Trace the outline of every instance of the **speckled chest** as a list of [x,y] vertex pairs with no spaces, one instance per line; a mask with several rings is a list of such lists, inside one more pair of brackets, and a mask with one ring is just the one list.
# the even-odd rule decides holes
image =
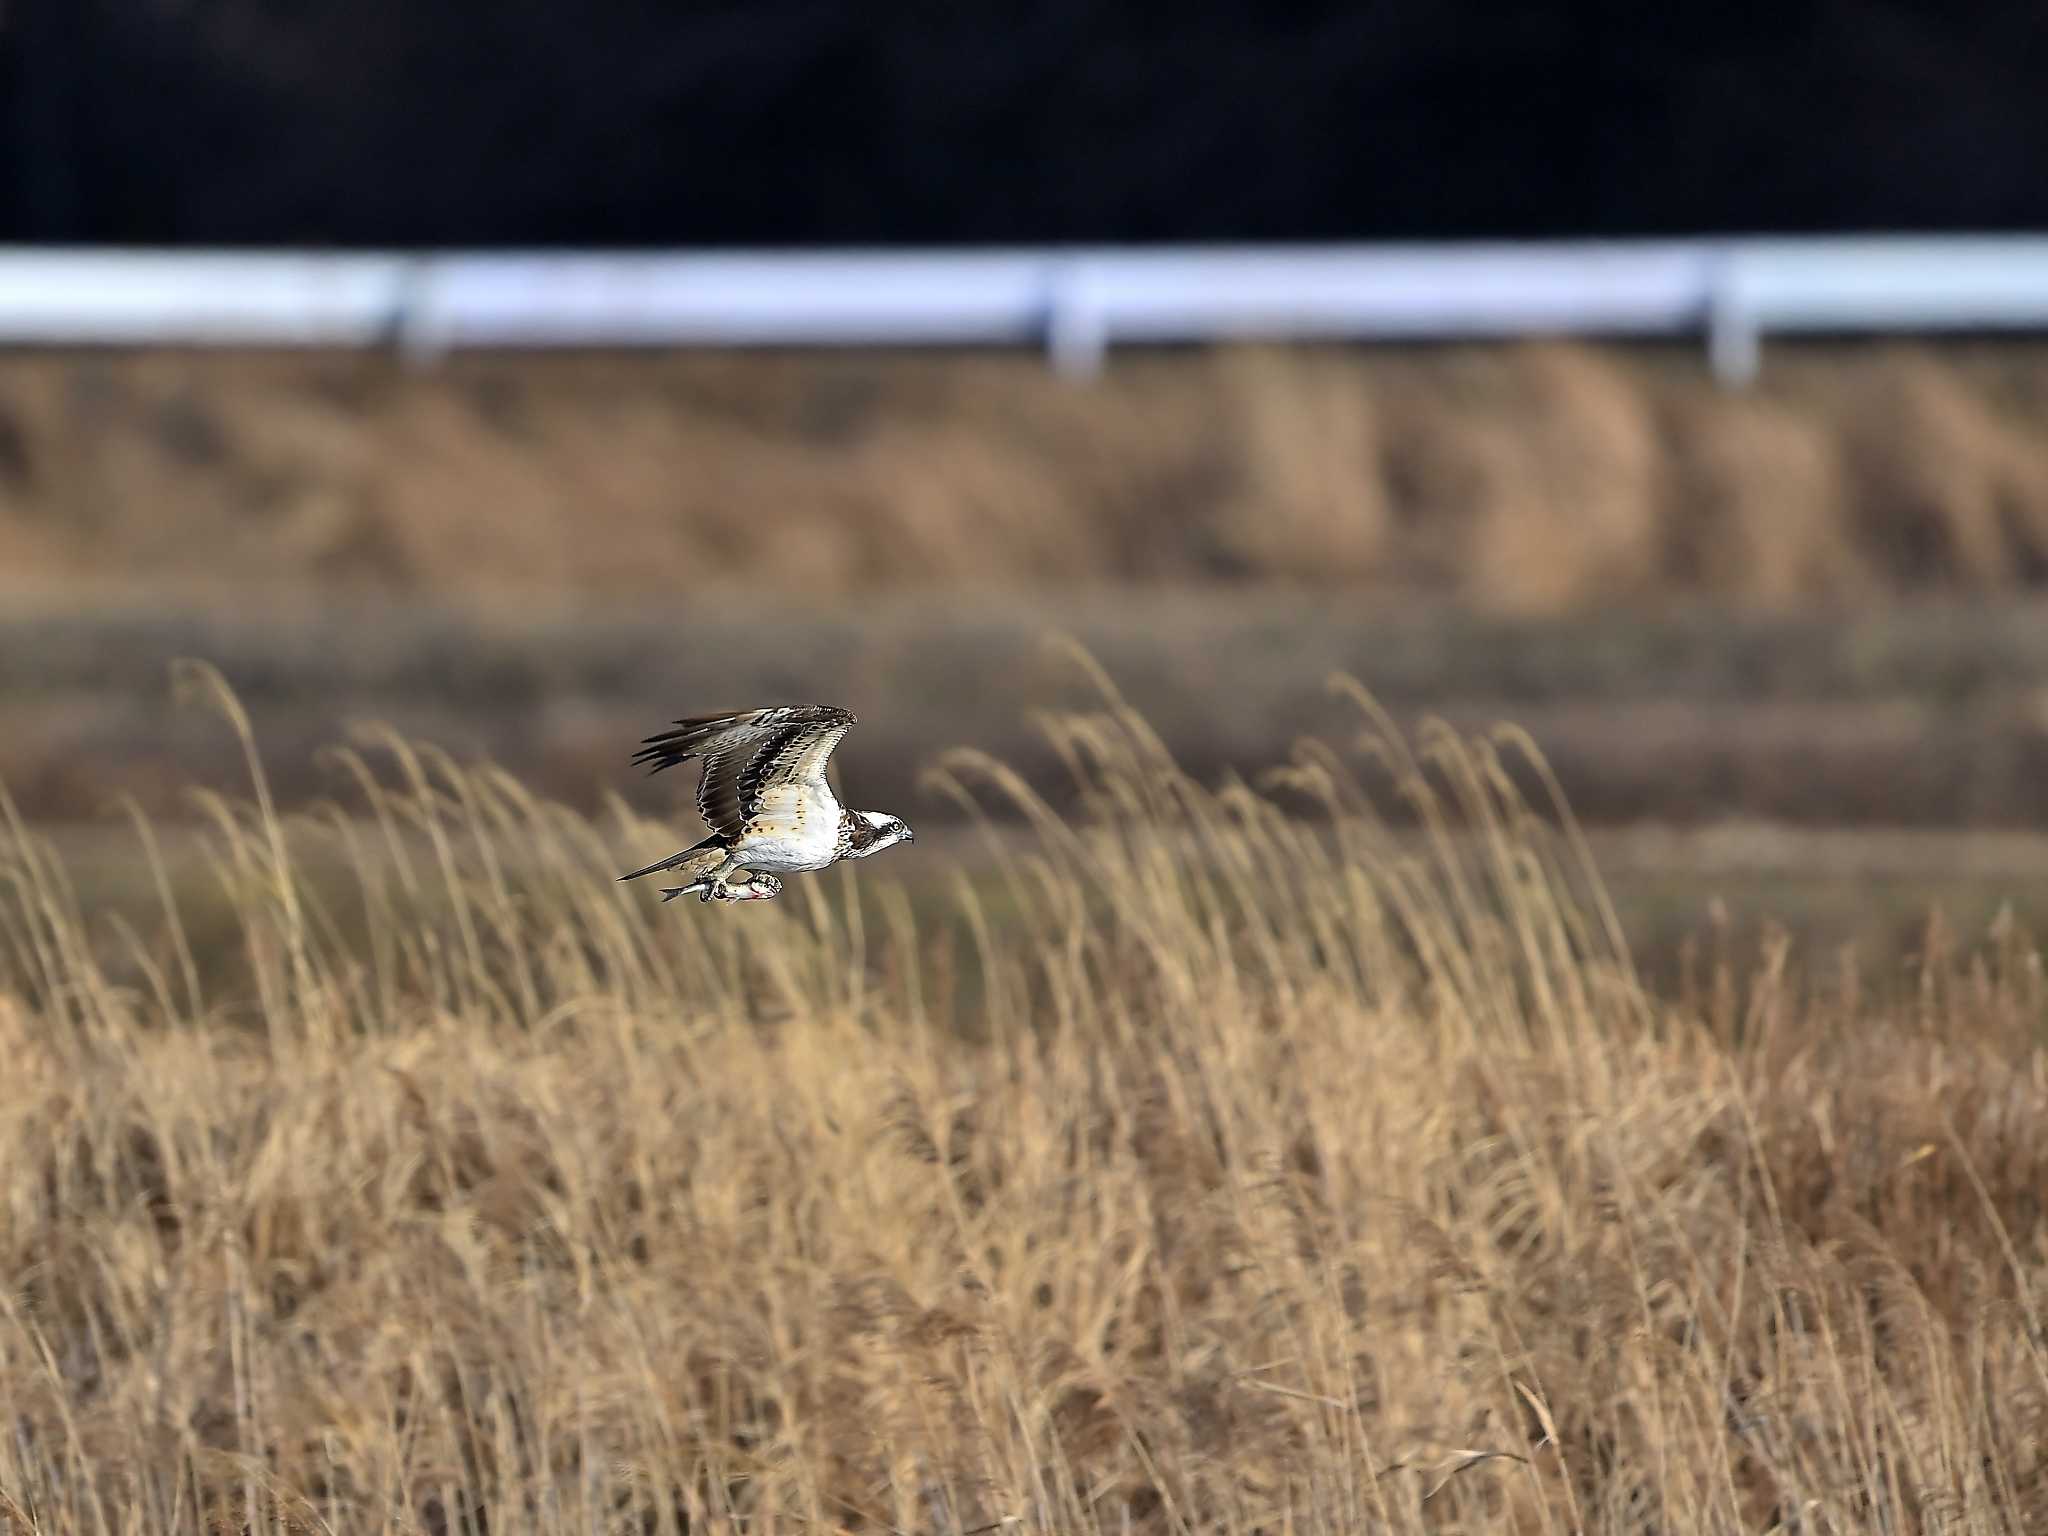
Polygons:
[[737,862],[751,868],[779,872],[818,871],[844,855],[847,840],[842,817],[813,813],[764,818],[744,824],[733,851]]

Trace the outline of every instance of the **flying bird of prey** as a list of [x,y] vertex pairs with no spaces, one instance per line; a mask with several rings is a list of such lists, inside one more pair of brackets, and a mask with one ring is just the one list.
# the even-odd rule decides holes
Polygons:
[[862,858],[914,837],[902,819],[882,812],[844,810],[826,779],[827,760],[856,719],[848,710],[804,704],[676,720],[674,729],[646,738],[632,762],[651,764],[650,773],[695,759],[704,763],[696,803],[712,834],[693,847],[618,878],[627,881],[658,872],[674,872],[679,883],[661,891],[663,901],[694,893],[704,902],[769,899],[783,889],[778,874],[820,870],[843,858]]

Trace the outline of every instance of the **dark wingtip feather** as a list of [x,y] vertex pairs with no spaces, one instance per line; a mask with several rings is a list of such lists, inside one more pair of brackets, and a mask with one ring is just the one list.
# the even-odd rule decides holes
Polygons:
[[645,737],[630,759],[631,765],[649,764],[649,776],[700,756],[699,747],[730,726],[743,721],[760,721],[762,717],[774,717],[770,723],[792,725],[825,723],[850,727],[859,722],[853,712],[837,706],[812,704],[768,707],[764,709],[679,718],[673,722],[674,728]]
[[674,723],[679,728],[647,736],[629,760],[632,765],[651,763],[653,773],[687,760],[696,754],[690,750],[692,738],[702,733],[691,721],[680,720]]

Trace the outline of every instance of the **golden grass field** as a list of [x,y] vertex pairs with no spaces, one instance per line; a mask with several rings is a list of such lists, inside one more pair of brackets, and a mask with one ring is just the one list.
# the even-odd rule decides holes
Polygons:
[[[84,908],[46,841],[17,821],[0,840],[0,1521],[23,1531],[785,1532],[2048,1531],[2048,1004],[2036,944],[2014,923],[1930,954],[1905,983],[1853,971],[1802,986],[1775,951],[1753,970],[1708,964],[1666,993],[1642,985],[1582,842],[1509,734],[1401,733],[1358,698],[1357,741],[1302,754],[1275,779],[1198,784],[1108,689],[1043,727],[1080,791],[1063,816],[987,757],[946,758],[940,791],[1026,825],[989,835],[990,870],[936,910],[906,894],[923,846],[792,883],[777,903],[680,910],[611,875],[678,830],[543,802],[507,775],[405,750],[353,757],[346,805],[275,814],[252,746],[253,798],[204,803],[236,964],[203,965],[171,899],[147,922]],[[1395,836],[1359,784],[1366,763],[1386,763],[1423,836]],[[134,884],[157,888],[147,823],[134,830]],[[339,885],[304,878],[313,853],[351,872]]]

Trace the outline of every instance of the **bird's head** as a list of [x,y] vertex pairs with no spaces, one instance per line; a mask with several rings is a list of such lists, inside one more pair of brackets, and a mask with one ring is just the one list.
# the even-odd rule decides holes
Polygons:
[[865,857],[901,842],[915,841],[913,831],[901,818],[879,811],[864,811],[857,813],[873,831],[873,838],[864,847],[851,851],[851,857]]

